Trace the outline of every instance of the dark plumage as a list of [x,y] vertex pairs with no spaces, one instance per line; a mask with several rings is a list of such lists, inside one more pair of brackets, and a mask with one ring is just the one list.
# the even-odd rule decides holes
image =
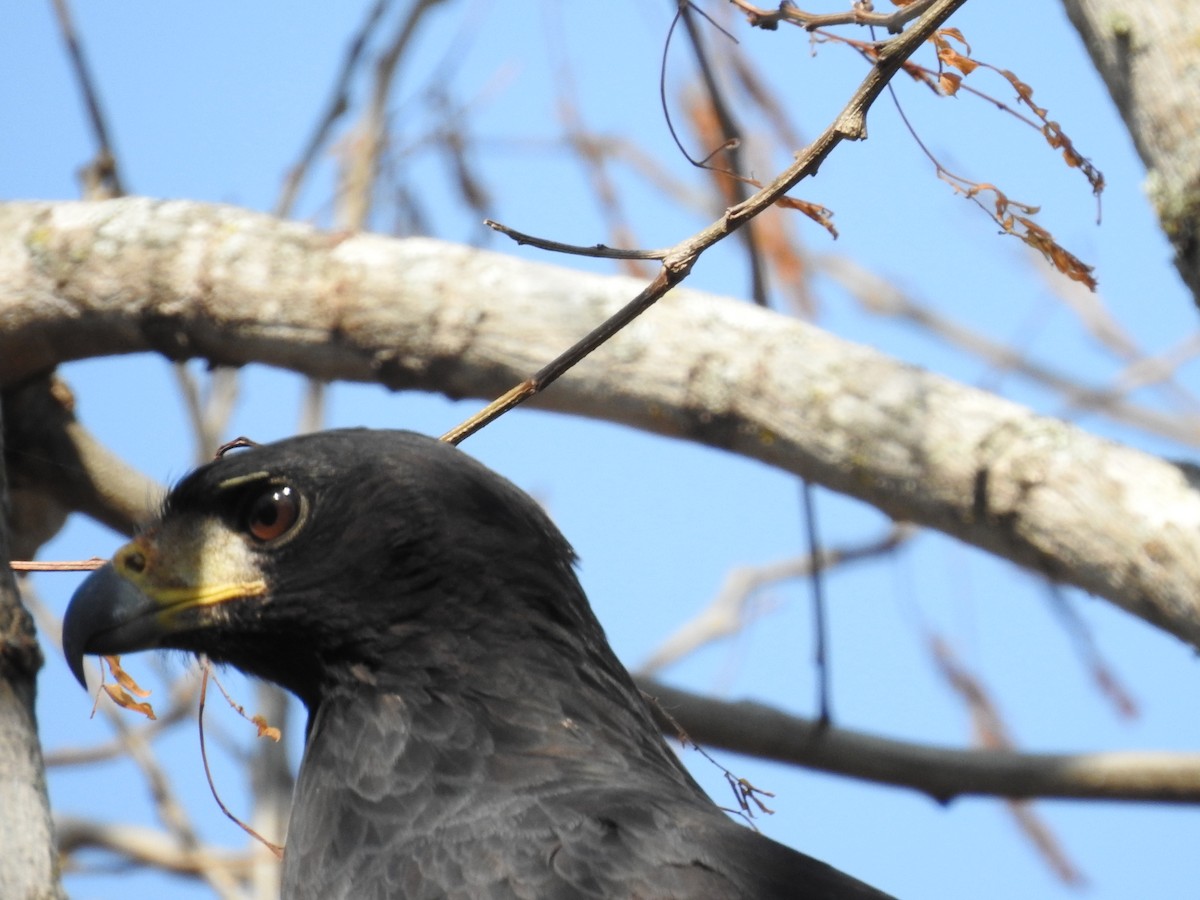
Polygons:
[[703,794],[659,735],[645,701],[611,650],[573,572],[573,552],[530,497],[451,446],[405,432],[346,430],[307,436],[229,455],[190,474],[170,493],[162,516],[79,588],[63,625],[68,662],[80,676],[82,655],[164,647],[199,652],[290,689],[307,705],[310,719],[285,854],[284,896],[320,898],[756,898],[883,898],[861,882],[734,823]]

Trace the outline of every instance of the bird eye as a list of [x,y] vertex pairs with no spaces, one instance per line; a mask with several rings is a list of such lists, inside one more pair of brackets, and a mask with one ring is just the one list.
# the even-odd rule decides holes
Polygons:
[[298,494],[291,488],[286,486],[276,486],[268,489],[255,497],[248,506],[244,522],[244,528],[252,537],[261,542],[267,542],[278,538],[294,527],[300,516],[300,502]]

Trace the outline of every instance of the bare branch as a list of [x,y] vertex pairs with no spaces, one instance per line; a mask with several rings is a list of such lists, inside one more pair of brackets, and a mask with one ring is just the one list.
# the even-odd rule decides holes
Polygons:
[[587,257],[629,260],[663,260],[669,253],[671,248],[644,250],[613,248],[600,244],[589,246],[572,245],[523,233],[490,219],[484,219],[484,225],[510,238],[519,245],[527,245],[554,252]]
[[50,561],[42,560],[13,560],[10,564],[13,571],[25,573],[32,572],[56,572],[93,571],[103,566],[107,561],[99,557],[93,557],[86,560]]
[[[121,533],[130,535],[158,506],[163,489],[103,447],[74,417],[74,399],[65,383],[53,376],[37,376],[9,385],[2,393],[9,445],[6,454],[11,476],[23,486],[19,506],[26,521],[47,515],[30,511],[35,504],[56,504],[63,510],[80,510]],[[56,528],[49,533],[23,534],[17,551],[22,558],[31,558],[39,546],[52,535]]]
[[[580,115],[576,80],[573,73],[571,54],[567,52],[568,42],[561,30],[561,22],[556,16],[553,20],[554,33],[547,36],[546,52],[553,61],[557,94],[556,109],[564,129],[564,140],[581,166],[588,180],[591,194],[607,226],[611,242],[617,246],[633,247],[638,243],[628,220],[621,197],[610,171],[613,154],[612,143],[588,131]],[[634,277],[650,277],[646,267],[639,265],[637,260],[625,260],[624,273]],[[666,179],[655,185],[659,190],[670,191]]]
[[455,444],[537,394],[620,331],[687,277],[700,255],[782,199],[798,182],[814,173],[841,141],[865,138],[867,111],[911,54],[966,0],[936,0],[909,31],[879,46],[876,62],[832,124],[810,146],[797,153],[794,163],[748,199],[727,209],[722,217],[702,231],[676,244],[663,260],[662,268],[654,280],[616,313],[541,368],[441,438]]
[[[1014,751],[1015,747],[1001,712],[983,681],[959,661],[948,642],[938,635],[926,632],[925,639],[928,651],[940,676],[957,695],[969,712],[973,726],[976,742],[984,749]],[[1066,883],[1082,883],[1083,877],[1063,850],[1051,829],[1031,805],[1011,799],[1005,805],[1021,832],[1057,876]]]
[[778,9],[774,11],[760,9],[743,0],[731,0],[746,16],[751,25],[768,30],[775,30],[782,21],[811,31],[820,28],[851,24],[861,26],[884,27],[891,33],[899,32],[905,24],[922,14],[933,4],[933,0],[916,0],[890,13],[875,12],[858,3],[853,3],[852,8],[842,13],[820,14],[805,12],[789,2],[781,2]]
[[416,0],[406,14],[389,45],[376,63],[371,96],[363,117],[353,154],[344,177],[340,218],[346,226],[355,229],[365,228],[371,204],[371,193],[375,183],[386,135],[387,107],[396,70],[426,14],[439,5],[444,0]]
[[[738,452],[871,503],[893,518],[935,528],[1057,580],[1099,595],[1200,647],[1200,484],[1192,469],[1113,443],[990,394],[919,370],[775,313],[693,291],[680,291],[603,350],[602,365],[580,365],[540,399],[541,406],[601,418]],[[68,359],[150,350],[233,365],[258,361],[329,380],[345,379],[466,396],[490,396],[568,345],[591,323],[615,311],[642,285],[628,278],[597,276],[429,240],[336,235],[223,206],[128,199],[94,204],[15,203],[0,206],[0,316],[0,385]]]
[[[955,750],[886,739],[857,731],[820,725],[817,720],[793,716],[759,703],[718,701],[673,688],[653,680],[639,679],[639,686],[683,726],[690,738],[703,744],[753,756],[916,790],[946,804],[959,796],[980,795],[1014,798],[1066,798],[1195,804],[1200,802],[1200,753],[1116,752],[1065,754],[1025,754],[1002,750]],[[671,733],[670,724],[663,722],[664,732]]]
[[82,49],[67,0],[53,0],[58,25],[74,71],[97,145],[96,158],[80,172],[84,183],[84,196],[88,199],[108,199],[122,196],[126,193],[116,156],[99,98],[99,93]]
[[163,832],[143,826],[115,823],[111,821],[98,822],[67,816],[60,816],[55,818],[55,828],[58,841],[58,852],[67,857],[79,850],[96,849],[107,851],[136,864],[151,866],[177,874],[202,879],[209,872],[220,869],[227,877],[244,875],[256,861],[251,854],[244,852],[237,853],[205,846],[183,847],[171,836]]
[[216,367],[209,374],[207,390],[202,390],[194,374],[182,363],[175,363],[174,373],[188,413],[195,442],[194,460],[198,464],[208,461],[220,443],[236,404],[239,390],[239,380],[237,371],[228,367]]
[[41,747],[38,738],[35,708],[37,674],[45,662],[31,615],[22,603],[15,577],[6,563],[10,554],[7,475],[5,469],[6,412],[0,411],[0,773],[0,809],[0,839],[7,857],[0,869],[0,895],[11,897],[36,897],[57,900],[64,897],[60,877],[60,864],[52,850],[53,833]]
[[328,103],[298,160],[287,172],[280,195],[274,209],[276,215],[282,217],[290,216],[301,186],[322,147],[328,142],[334,126],[350,107],[349,89],[351,80],[357,69],[368,39],[376,28],[391,0],[376,0],[348,47]]
[[[741,129],[718,81],[696,21],[697,14],[711,23],[710,18],[688,3],[680,3],[678,16],[684,25],[689,42],[695,55],[706,97],[706,111],[711,111],[716,127],[713,136],[720,147],[716,154],[727,159],[729,178],[723,178],[721,169],[706,166],[718,181],[717,187],[723,191],[730,206],[746,201],[748,194],[748,186],[741,176],[746,169],[743,159]],[[753,224],[749,223],[738,232],[745,249],[745,254],[751,277],[749,296],[757,305],[766,306],[768,291],[762,250]],[[732,37],[726,34],[727,39],[732,41]]]
[[[177,678],[171,682],[169,699],[165,710],[160,707],[157,711],[157,718],[132,728],[137,739],[148,744],[173,727],[190,718],[195,706],[198,695],[198,682],[192,678]],[[107,741],[81,747],[67,747],[49,750],[45,754],[45,764],[47,768],[87,765],[103,762],[125,755],[128,751],[128,741],[121,737],[115,737]],[[39,604],[38,612],[39,622],[54,622],[54,617]]]
[[788,580],[810,577],[816,571],[825,570],[892,552],[916,532],[911,526],[897,524],[879,539],[855,546],[825,550],[817,558],[815,567],[812,555],[766,565],[739,567],[729,572],[715,598],[705,607],[668,637],[663,642],[637,670],[639,674],[648,676],[676,662],[706,645],[740,631],[746,622],[746,607],[753,595],[766,586]]

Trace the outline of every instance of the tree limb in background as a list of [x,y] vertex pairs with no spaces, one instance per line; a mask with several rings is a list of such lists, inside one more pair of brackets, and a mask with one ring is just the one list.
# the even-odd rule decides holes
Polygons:
[[[843,728],[821,726],[817,720],[790,715],[766,705],[747,701],[726,702],[675,689],[653,680],[638,678],[638,685],[672,718],[681,723],[689,740],[739,753],[919,791],[944,804],[962,796],[981,795],[1023,799],[1069,798],[1194,804],[1200,801],[1200,753],[1112,752],[1065,754],[1019,753],[1000,750],[957,750],[892,740]],[[659,720],[666,734],[673,734],[670,721]]]
[[84,54],[67,0],[53,0],[56,18],[87,113],[89,122],[97,145],[96,157],[80,173],[85,199],[108,199],[123,196],[126,190],[99,96],[99,92]]
[[[931,304],[923,303],[890,281],[842,255],[820,254],[813,257],[811,265],[839,285],[866,310],[875,316],[892,318],[908,324],[1001,372],[1010,372],[1057,394],[1065,410],[1102,414],[1110,419],[1183,443],[1197,443],[1200,435],[1194,416],[1188,416],[1195,399],[1181,389],[1173,390],[1171,398],[1177,408],[1166,412],[1127,399],[1128,388],[1089,386],[1050,366],[1032,360],[1021,349],[973,328],[936,310]],[[1091,299],[1096,295],[1073,282],[1054,279],[1069,286],[1066,290]],[[1129,360],[1135,348],[1126,347],[1121,357]],[[1166,371],[1165,363],[1155,367],[1161,373]]]
[[96,441],[74,416],[74,399],[64,382],[52,375],[37,374],[3,386],[0,393],[7,423],[7,445],[4,461],[19,492],[13,510],[22,526],[17,558],[31,559],[39,546],[56,533],[68,511],[81,511],[120,533],[130,535],[157,510],[164,492],[160,485],[135,470]]
[[[58,856],[54,853],[53,831],[35,712],[36,677],[44,662],[31,617],[19,599],[15,578],[7,563],[10,558],[7,483],[4,466],[0,463],[0,773],[0,847],[4,847],[4,863],[0,867],[0,896],[56,899],[65,897],[61,886]],[[5,452],[5,413],[0,410],[0,462]]]
[[370,100],[353,140],[351,157],[342,177],[340,212],[342,220],[355,228],[365,227],[371,205],[371,199],[387,134],[387,103],[391,93],[393,79],[398,65],[409,47],[425,16],[444,0],[416,0],[407,12],[386,49],[376,62]]
[[[979,677],[960,662],[947,641],[937,634],[926,632],[925,640],[928,651],[941,677],[965,705],[970,715],[977,743],[986,750],[1013,752],[1016,748],[1007,726],[991,694]],[[1030,803],[1009,798],[1006,804],[1018,827],[1059,878],[1066,884],[1082,884],[1086,879],[1066,853],[1056,836]]]
[[[150,866],[181,875],[204,879],[214,870],[220,870],[226,879],[243,876],[256,862],[249,853],[236,853],[206,846],[182,847],[168,834],[143,826],[110,822],[96,822],[69,816],[58,816],[55,821],[59,852],[65,856],[84,849],[104,850],[132,863]],[[241,894],[232,894],[240,899]]]
[[[1059,581],[1095,593],[1200,648],[1200,492],[1191,469],[1109,441],[990,394],[902,363],[789,318],[700,292],[680,290],[601,350],[596,364],[580,364],[539,400],[538,406],[614,421],[736,452],[876,505],[892,518],[932,527]],[[494,397],[626,302],[643,285],[628,278],[593,275],[431,240],[337,235],[229,207],[124,198],[100,203],[17,203],[0,205],[0,313],[9,325],[0,338],[0,386],[70,359],[155,350],[172,359],[200,357],[219,364],[265,363],[324,379],[376,382],[394,389],[433,390],[455,397]]]
[[334,125],[349,110],[351,102],[350,89],[352,78],[357,72],[368,40],[377,28],[391,0],[376,0],[368,12],[363,23],[350,41],[328,102],[298,159],[288,170],[274,208],[274,214],[281,217],[290,216],[303,183],[311,170],[320,152],[331,139]]
[[1164,232],[1176,250],[1176,268],[1200,306],[1200,82],[1195,73],[1196,10],[1195,0],[1159,0],[1151,5],[1138,0],[1062,0],[1069,18],[1078,30],[1121,115],[1148,172],[1147,189]]
[[824,550],[817,555],[815,567],[812,555],[761,566],[743,566],[730,571],[717,595],[707,605],[664,640],[636,670],[638,674],[649,676],[693,653],[707,644],[737,633],[743,628],[747,617],[746,608],[753,595],[766,586],[783,581],[810,578],[814,573],[891,553],[915,534],[915,529],[905,524],[895,524],[880,538],[855,545]]
[[785,195],[800,181],[815,174],[825,159],[845,140],[862,140],[866,135],[866,114],[905,62],[966,0],[934,0],[906,32],[877,46],[872,67],[832,123],[806,147],[796,152],[794,162],[763,187],[751,181],[758,190],[744,201],[726,209],[720,219],[674,245],[664,259],[658,275],[621,308],[530,375],[473,416],[442,436],[445,441],[457,443],[508,411],[537,395],[684,281],[702,254],[777,203],[792,203]]

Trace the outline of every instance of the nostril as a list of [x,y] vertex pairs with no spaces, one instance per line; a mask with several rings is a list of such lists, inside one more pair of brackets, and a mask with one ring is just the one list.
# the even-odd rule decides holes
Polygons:
[[136,574],[140,574],[144,572],[146,568],[147,562],[145,555],[139,550],[135,549],[130,549],[121,554],[117,561],[119,567]]

